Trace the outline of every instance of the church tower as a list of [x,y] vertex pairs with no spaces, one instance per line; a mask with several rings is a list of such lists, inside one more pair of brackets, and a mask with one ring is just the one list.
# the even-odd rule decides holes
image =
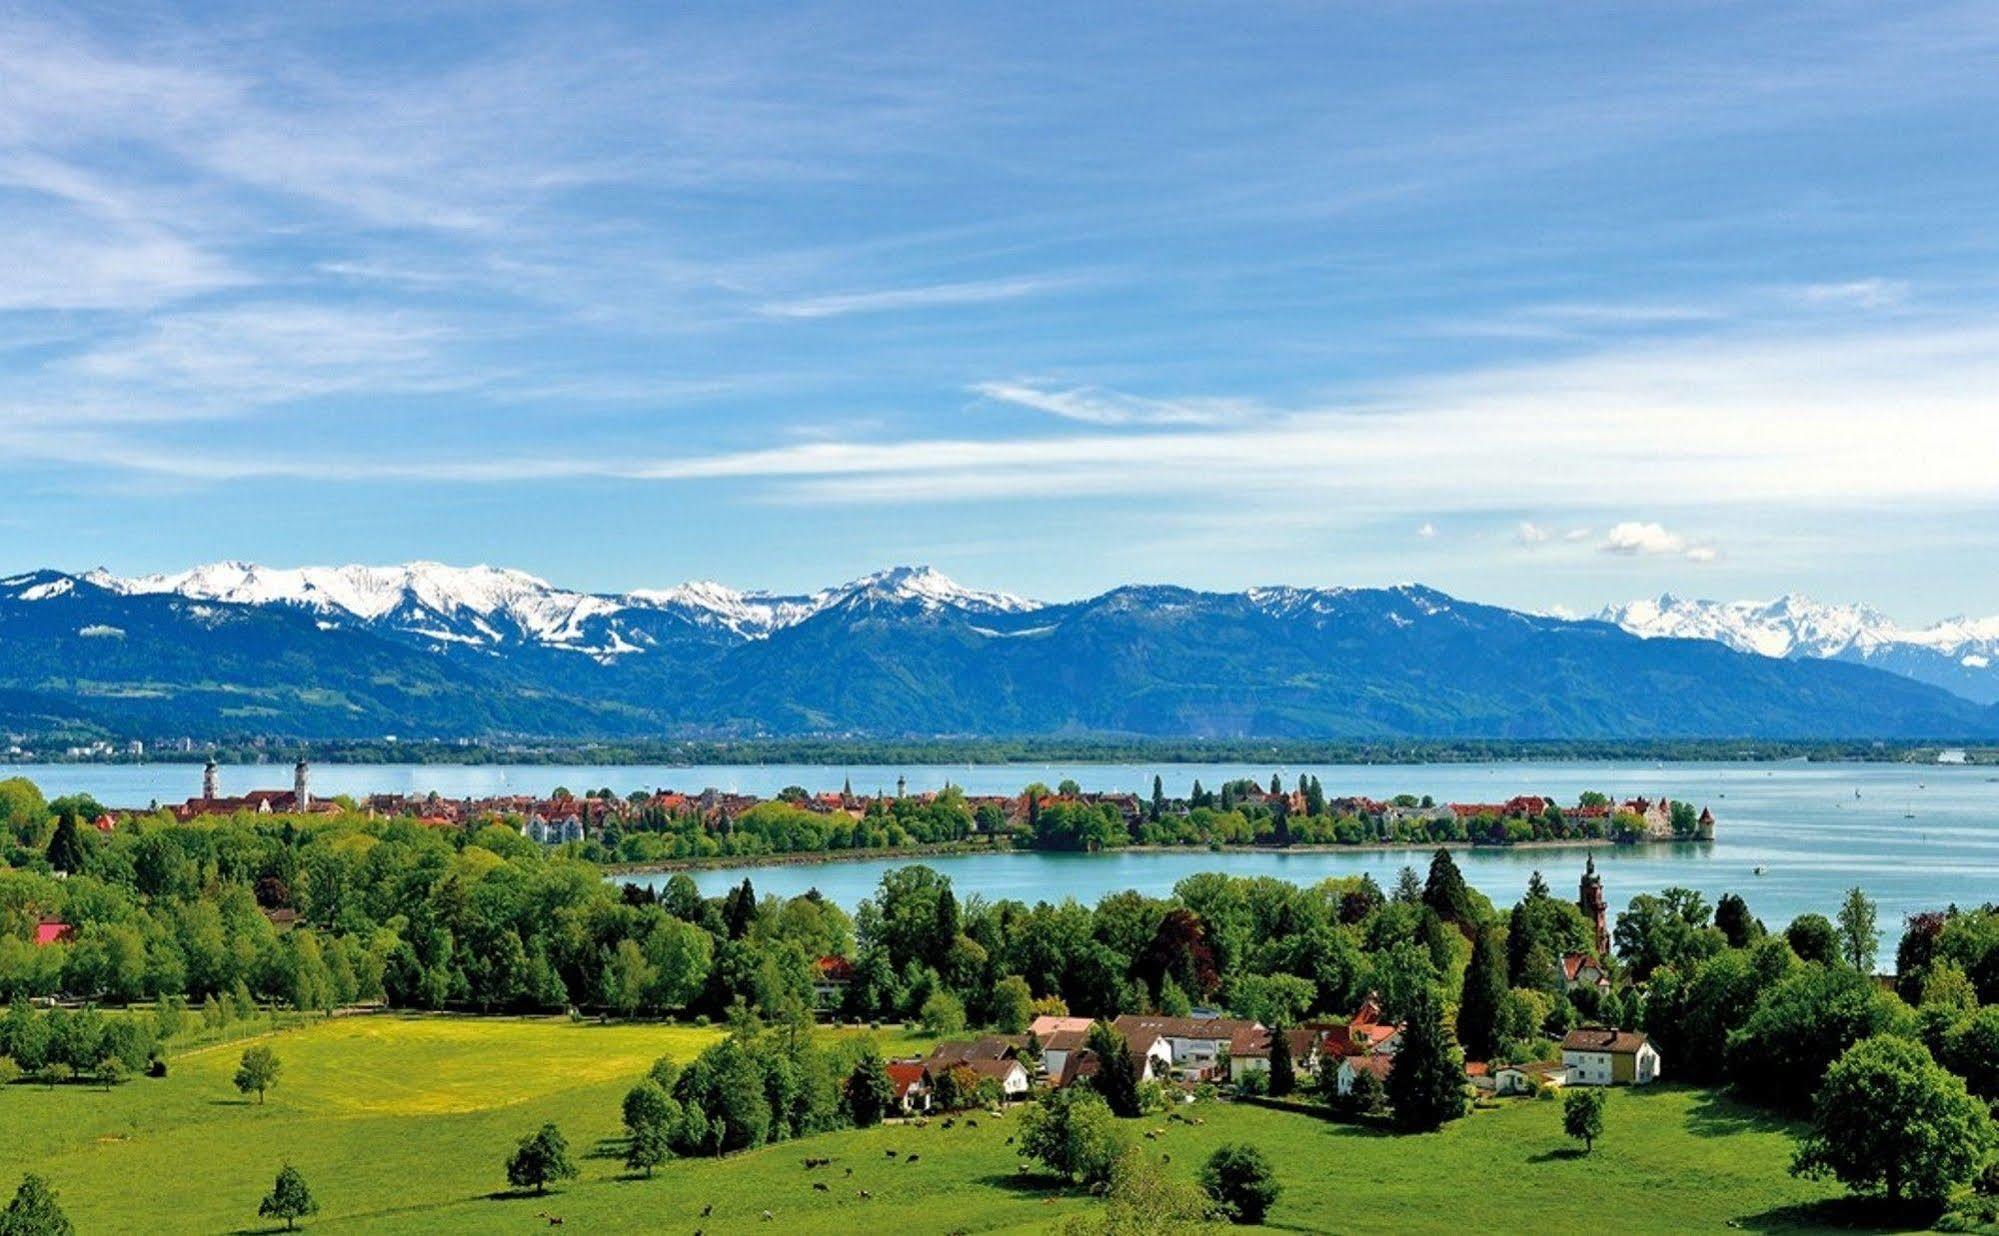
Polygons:
[[1611,947],[1611,940],[1607,926],[1607,903],[1601,878],[1595,870],[1593,854],[1586,859],[1586,868],[1579,885],[1579,906],[1585,918],[1589,920],[1594,928],[1597,952],[1600,958],[1608,958]]
[[308,784],[309,767],[305,759],[301,759],[295,764],[294,775],[294,811],[304,812],[310,809],[311,802]]
[[219,771],[216,761],[211,758],[206,762],[203,773],[202,786],[202,798],[209,800],[213,800],[219,797]]

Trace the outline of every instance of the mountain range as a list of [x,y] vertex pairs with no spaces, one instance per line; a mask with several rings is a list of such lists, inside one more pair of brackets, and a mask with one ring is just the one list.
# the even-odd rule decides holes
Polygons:
[[1578,621],[1466,602],[1429,588],[1261,588],[1222,594],[1169,586],[1124,586],[1084,600],[1046,604],[963,587],[927,567],[899,567],[806,595],[747,592],[708,582],[612,595],[569,591],[517,570],[432,564],[285,569],[225,562],[172,574],[130,578],[40,570],[0,580],[0,724],[20,732],[83,724],[118,736],[467,737],[1086,735],[1307,738],[1430,737],[1553,738],[1782,737],[1974,738],[1999,734],[1999,708],[1903,670],[1901,658],[1861,655],[1859,637],[1824,644],[1767,637],[1781,622],[1670,599]]
[[1608,607],[1595,616],[1645,638],[1688,638],[1716,640],[1738,650],[1776,658],[1833,659],[1871,666],[1940,687],[1981,704],[1999,703],[1999,616],[1981,619],[1954,617],[1921,629],[1903,627],[1867,605],[1823,604],[1801,595],[1787,595],[1770,602],[1691,600],[1670,595]]

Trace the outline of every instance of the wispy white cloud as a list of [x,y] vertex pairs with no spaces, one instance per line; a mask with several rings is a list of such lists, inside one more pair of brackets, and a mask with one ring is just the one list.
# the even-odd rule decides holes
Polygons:
[[1417,527],[1417,536],[1426,540],[1433,539],[1437,536],[1437,530],[1434,523],[1426,521]]
[[1076,287],[1082,280],[1070,277],[1027,277],[935,284],[924,286],[825,295],[765,303],[757,311],[765,317],[811,319],[893,311],[975,305],[1039,296]]
[[1521,521],[1515,527],[1514,538],[1517,544],[1531,548],[1545,543],[1551,539],[1551,531],[1530,521]]
[[1795,290],[1795,296],[1801,303],[1816,307],[1837,307],[1876,310],[1900,306],[1909,298],[1910,286],[1906,280],[1873,277],[1851,281],[1809,284]]
[[986,399],[1030,409],[1064,419],[1100,426],[1224,425],[1266,417],[1268,411],[1251,399],[1198,397],[1175,399],[1150,398],[1094,387],[1055,388],[1026,380],[981,382],[971,389]]

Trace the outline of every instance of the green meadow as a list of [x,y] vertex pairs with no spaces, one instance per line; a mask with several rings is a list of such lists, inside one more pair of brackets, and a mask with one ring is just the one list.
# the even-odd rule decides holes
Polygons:
[[[270,1231],[255,1210],[286,1159],[303,1171],[323,1209],[305,1228],[330,1232],[493,1232],[545,1230],[556,1217],[569,1229],[705,1232],[871,1229],[895,1233],[1045,1230],[1094,1200],[1022,1170],[1009,1142],[1017,1117],[834,1133],[719,1160],[671,1161],[651,1180],[629,1177],[621,1163],[619,1099],[648,1064],[663,1053],[690,1059],[720,1031],[675,1025],[390,1015],[329,1020],[264,1038],[282,1058],[283,1076],[264,1104],[242,1098],[230,1084],[243,1043],[201,1048],[175,1057],[167,1079],[135,1079],[113,1089],[15,1084],[0,1091],[0,1139],[9,1176],[32,1169],[50,1178],[79,1233]],[[1706,1091],[1665,1086],[1611,1095],[1605,1137],[1587,1158],[1561,1134],[1559,1104],[1517,1099],[1420,1138],[1390,1136],[1269,1109],[1209,1102],[1188,1110],[1204,1123],[1131,1122],[1135,1143],[1189,1177],[1222,1141],[1250,1140],[1272,1157],[1285,1193],[1269,1218],[1272,1228],[1321,1232],[1515,1230],[1808,1230],[1833,1222],[1832,1189],[1786,1175],[1792,1136],[1783,1123]],[[502,1163],[518,1137],[552,1119],[565,1131],[583,1174],[540,1198],[508,1193]],[[885,1034],[885,1050],[922,1050],[924,1045]],[[832,1157],[832,1166],[806,1171],[802,1157]]]

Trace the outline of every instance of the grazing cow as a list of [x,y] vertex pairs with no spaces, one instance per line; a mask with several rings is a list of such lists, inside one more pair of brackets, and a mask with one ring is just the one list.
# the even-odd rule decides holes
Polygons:
[[701,1217],[711,1217],[713,1208],[712,1203],[705,1204],[701,1212]]
[[920,1155],[916,1153],[911,1153],[906,1157],[905,1162],[912,1164],[918,1162],[920,1158]]
[[945,1118],[942,1123],[942,1128],[947,1129],[954,1127],[956,1121],[952,1118]]
[[967,1127],[972,1128],[979,1127],[976,1118],[967,1118],[966,1123]]
[[858,1191],[857,1196],[860,1200],[871,1200],[873,1196],[870,1191],[863,1189]]
[[885,1150],[885,1157],[892,1159],[896,1158],[898,1152],[891,1148]]
[[830,1192],[829,1186],[823,1182],[814,1182],[812,1186],[813,1190],[820,1192]]
[[761,1219],[764,1221],[771,1221],[775,1218],[771,1210],[766,1209],[761,1212]]

